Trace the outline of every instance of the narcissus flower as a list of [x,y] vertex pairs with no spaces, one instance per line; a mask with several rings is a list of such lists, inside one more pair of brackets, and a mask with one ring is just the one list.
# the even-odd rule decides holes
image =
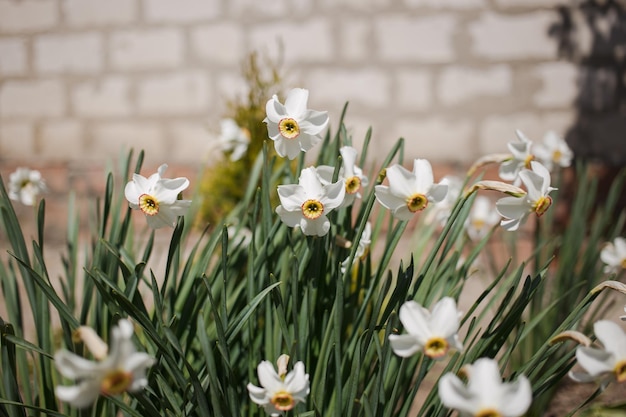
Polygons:
[[415,159],[412,173],[400,165],[394,165],[386,169],[386,174],[390,186],[380,185],[375,186],[375,195],[380,204],[391,210],[394,216],[400,220],[410,220],[414,214],[426,208],[429,202],[437,203],[442,201],[446,196],[448,189],[447,185],[434,183],[432,168],[429,162],[424,159]]
[[418,351],[422,350],[426,356],[436,360],[442,359],[448,353],[451,348],[462,352],[463,347],[458,337],[459,321],[460,312],[456,309],[456,302],[451,297],[444,297],[433,306],[432,313],[413,300],[407,301],[400,307],[399,316],[401,322],[406,330],[407,334],[388,336],[392,349],[398,356],[405,357],[411,356]]
[[518,417],[524,415],[532,403],[532,391],[531,386],[527,378],[521,375],[513,382],[503,383],[499,370],[497,362],[489,358],[480,358],[471,365],[464,366],[463,371],[468,377],[468,382],[466,386],[454,373],[447,373],[440,378],[438,385],[439,396],[442,402],[446,407],[457,410],[462,417]]
[[221,133],[219,137],[219,141],[222,151],[226,152],[230,152],[230,157],[231,161],[237,161],[245,154],[248,148],[250,140],[250,132],[246,129],[239,127],[233,119],[227,118],[220,121],[221,129]]
[[301,151],[308,151],[321,140],[320,134],[327,126],[329,119],[327,112],[307,109],[308,89],[296,88],[289,91],[284,106],[280,102],[275,94],[266,104],[266,117],[264,121],[267,125],[269,138],[273,140],[277,154],[282,157],[286,157],[292,161]]
[[87,407],[95,401],[99,395],[117,395],[126,391],[135,392],[147,386],[146,370],[154,364],[154,359],[146,353],[136,351],[132,340],[133,332],[133,326],[131,322],[122,318],[111,331],[111,338],[110,349],[107,356],[107,345],[89,328],[79,328],[80,337],[96,358],[101,360],[96,362],[85,359],[67,350],[57,351],[54,357],[56,367],[63,376],[78,380],[78,384],[73,386],[56,386],[55,391],[57,398],[79,408]]
[[[344,182],[346,191],[344,200],[341,206],[347,206],[352,205],[356,197],[361,198],[360,190],[368,185],[369,181],[367,177],[363,175],[362,169],[356,166],[357,150],[349,146],[345,146],[340,149],[340,153],[342,157],[342,166],[339,171],[338,179]],[[316,170],[323,184],[331,184],[334,172],[334,167],[330,166],[318,166]]]
[[613,242],[606,243],[600,254],[601,260],[605,263],[604,272],[607,273],[616,273],[622,270],[626,270],[626,239],[622,237],[616,237]]
[[158,168],[158,172],[146,178],[138,174],[133,174],[133,180],[128,182],[125,188],[125,196],[128,201],[131,208],[140,210],[145,214],[149,227],[155,229],[167,226],[174,227],[178,216],[183,216],[187,211],[191,203],[191,200],[179,200],[178,195],[189,186],[189,179],[182,177],[174,179],[167,179],[162,177],[168,165],[164,164]]
[[20,167],[17,170],[10,174],[8,195],[10,199],[21,202],[22,204],[31,206],[35,204],[39,195],[47,189],[44,181],[41,176],[40,172],[36,170],[32,170],[28,168]]
[[530,162],[536,158],[531,152],[532,143],[520,130],[516,130],[517,141],[509,142],[507,146],[512,155],[500,165],[499,174],[500,178],[506,181],[512,181],[515,185],[519,184],[520,179],[517,177],[523,168],[530,169]]
[[472,207],[465,224],[465,229],[471,240],[478,241],[485,237],[491,228],[500,222],[501,218],[497,211],[495,211],[495,207],[493,203],[489,198],[482,196],[477,196],[474,201]]
[[[282,359],[282,364],[279,359],[279,373],[276,372],[273,365],[268,361],[263,361],[258,365],[257,370],[259,380],[261,387],[248,383],[247,387],[249,394],[251,400],[264,408],[267,413],[273,416],[277,416],[286,411],[293,409],[298,402],[304,402],[310,390],[309,385],[309,375],[305,373],[305,368],[303,362],[297,362],[291,372],[286,373],[286,360]],[[281,356],[283,359],[286,355]]]
[[442,228],[446,224],[458,199],[460,196],[462,191],[463,183],[462,179],[453,175],[449,175],[442,178],[439,184],[443,185],[447,185],[447,192],[444,199],[433,207],[434,209],[429,212],[425,219],[427,223],[437,222]]
[[[356,250],[354,260],[364,257],[368,250],[371,243],[371,226],[370,222],[367,222],[359,240],[357,249]],[[348,268],[349,264],[350,257],[348,257],[342,262],[341,271],[344,274],[347,268]]]
[[569,374],[571,378],[578,382],[589,382],[598,380],[605,385],[613,381],[622,382],[626,381],[626,334],[620,326],[612,321],[604,320],[599,320],[594,325],[594,332],[598,339],[602,344],[603,348],[596,348],[585,346],[579,346],[576,350],[576,357],[579,365],[583,368],[585,372],[575,372],[571,371]]
[[298,184],[278,185],[278,193],[281,204],[276,208],[276,212],[284,223],[291,227],[300,227],[305,235],[323,236],[330,230],[330,222],[327,217],[328,213],[342,204],[345,194],[345,187],[342,180],[335,183],[323,185],[315,169],[311,167],[302,170]]
[[549,195],[552,191],[557,189],[550,186],[550,173],[543,165],[536,161],[532,161],[531,166],[532,170],[524,169],[518,174],[520,178],[527,190],[527,194],[521,197],[505,197],[497,201],[496,208],[499,214],[505,218],[501,223],[502,227],[509,231],[513,231],[518,229],[520,225],[524,223],[530,213],[535,213],[539,216],[543,215],[552,203],[552,199]]
[[566,167],[570,166],[573,158],[573,153],[565,141],[558,134],[553,131],[548,131],[545,135],[542,143],[540,143],[533,145],[533,152],[538,160],[550,171],[552,171],[554,166]]

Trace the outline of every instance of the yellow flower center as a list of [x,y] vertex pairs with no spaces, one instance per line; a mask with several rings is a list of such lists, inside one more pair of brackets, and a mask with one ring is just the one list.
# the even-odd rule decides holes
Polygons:
[[150,195],[146,194],[142,194],[139,198],[139,206],[142,212],[146,214],[151,216],[156,215],[159,211],[159,203],[157,199]]
[[562,154],[560,150],[555,150],[553,153],[552,158],[554,162],[558,163],[560,162],[562,158]]
[[482,219],[473,219],[471,223],[473,227],[477,229],[481,229],[485,226],[486,222]]
[[355,176],[346,179],[345,184],[345,189],[346,193],[350,194],[354,194],[357,193],[361,185],[361,181],[359,177]]
[[617,382],[622,382],[626,381],[626,360],[623,360],[619,362],[615,365],[614,372],[615,373]]
[[494,409],[482,409],[477,412],[474,417],[502,417],[501,413]]
[[540,198],[533,204],[532,208],[538,216],[542,216],[552,204],[552,198],[548,196],[544,196]]
[[297,137],[300,133],[300,129],[298,124],[296,120],[292,118],[284,118],[279,121],[278,125],[279,131],[282,136],[287,139],[293,139]]
[[535,158],[534,155],[530,154],[525,158],[524,163],[525,168],[530,169],[531,169],[531,160],[532,162]]
[[289,392],[285,391],[278,391],[273,396],[270,401],[278,411],[287,411],[293,409],[295,405],[295,402],[293,397]]
[[123,392],[129,387],[132,382],[133,378],[132,373],[121,370],[116,370],[107,374],[102,381],[100,386],[100,390],[102,394],[109,395],[115,395],[119,394]]
[[435,359],[443,357],[448,351],[449,346],[448,342],[444,339],[440,337],[434,337],[429,339],[426,343],[424,347],[424,351],[425,355],[431,358]]
[[303,215],[307,218],[313,220],[319,218],[323,214],[324,210],[324,206],[320,201],[311,199],[304,202],[301,207]]
[[410,212],[414,213],[422,210],[428,205],[428,201],[425,195],[417,193],[413,195],[406,199],[407,206]]
[[622,269],[626,269],[626,258],[625,258],[623,259],[622,259],[620,264],[622,268]]

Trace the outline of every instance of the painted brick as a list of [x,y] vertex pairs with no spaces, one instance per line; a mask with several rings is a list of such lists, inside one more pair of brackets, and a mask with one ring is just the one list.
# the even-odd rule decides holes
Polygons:
[[571,107],[578,93],[578,67],[572,63],[566,62],[556,62],[539,65],[535,70],[535,73],[542,82],[542,88],[533,97],[533,102],[540,107]]
[[396,94],[397,104],[403,108],[410,111],[419,110],[425,110],[431,107],[433,97],[432,86],[432,77],[430,73],[426,71],[414,70],[404,70],[397,73],[396,82]]
[[346,9],[350,11],[378,11],[389,6],[393,3],[393,0],[321,0],[321,4],[324,8],[331,9]]
[[174,1],[168,0],[144,0],[144,12],[146,19],[150,22],[162,22],[181,23],[203,21],[214,18],[220,15],[220,0],[178,0]]
[[371,26],[368,20],[355,18],[344,22],[340,27],[341,57],[346,59],[349,61],[366,61],[369,57],[371,50],[370,34],[372,33]]
[[177,122],[170,125],[167,130],[167,135],[170,140],[170,151],[168,154],[171,160],[199,162],[205,161],[209,156],[209,152],[212,144],[215,145],[215,135],[210,134],[209,127],[205,122]]
[[495,2],[497,6],[504,8],[535,8],[539,7],[550,8],[554,8],[555,6],[568,5],[572,4],[567,0],[496,0]]
[[137,30],[119,31],[112,33],[110,39],[110,58],[112,66],[117,69],[126,70],[140,70],[172,68],[180,65],[183,61],[183,34],[179,29],[154,29],[141,31]]
[[381,59],[392,62],[407,62],[444,63],[452,61],[455,56],[453,44],[453,37],[457,28],[457,18],[451,14],[440,14],[427,17],[415,17],[403,15],[391,16],[381,16],[375,22],[375,39],[378,49],[378,54]]
[[121,152],[126,152],[132,148],[136,154],[142,149],[149,153],[151,160],[167,160],[167,152],[164,145],[164,137],[162,129],[156,124],[144,122],[111,122],[98,124],[93,127],[92,133],[93,141],[88,153],[95,156],[99,159],[103,157],[118,157]]
[[470,9],[483,8],[487,5],[485,0],[405,0],[405,4],[410,7],[425,7],[439,9],[466,10]]
[[103,40],[101,34],[94,32],[65,35],[43,35],[36,38],[34,42],[35,67],[37,71],[43,74],[54,73],[74,73],[78,74],[87,73],[93,73],[102,69],[103,65]]
[[19,32],[35,32],[49,29],[55,26],[58,22],[59,18],[55,0],[24,0],[20,1],[10,0],[0,0],[0,32],[8,33]]
[[63,0],[61,4],[65,20],[69,26],[76,27],[87,27],[111,25],[125,24],[133,22],[136,18],[137,10],[137,0]]
[[285,63],[290,64],[298,63],[299,64],[320,61],[331,61],[334,53],[334,40],[329,19],[316,19],[284,23],[273,23],[264,25],[260,25],[250,30],[248,43],[251,50],[267,50],[270,57],[277,57],[279,53],[279,42],[282,42]]
[[245,56],[243,40],[243,30],[240,25],[232,23],[215,23],[217,24],[206,25],[194,28],[191,32],[190,36],[193,54],[205,62],[215,63],[234,66],[239,65]]
[[81,155],[84,150],[83,144],[84,132],[82,124],[76,120],[61,120],[59,121],[52,121],[43,123],[40,132],[40,146],[41,154],[48,158],[63,159],[67,159],[70,148],[73,155]]
[[384,108],[388,106],[391,101],[390,92],[390,80],[382,71],[371,69],[353,70],[313,70],[306,79],[308,85],[315,86],[310,97],[310,101],[316,101],[341,108],[346,101],[350,102],[351,108],[356,107]]
[[209,96],[209,87],[207,75],[199,71],[164,75],[143,78],[138,85],[138,96],[137,101],[138,111],[143,114],[175,114],[204,113],[208,112]]
[[238,102],[244,100],[247,96],[248,92],[248,88],[247,84],[241,75],[230,72],[219,73],[214,79],[215,87],[211,89],[215,92],[215,99],[212,105],[211,115],[215,121],[219,120],[219,116],[223,114],[227,109],[228,102],[234,101]]
[[440,74],[437,85],[437,96],[439,101],[446,105],[455,105],[470,100],[488,96],[497,97],[501,97],[510,95],[512,88],[512,78],[511,69],[506,65],[498,65],[482,69],[475,68],[454,66],[445,68]]
[[507,153],[507,143],[516,139],[515,130],[519,129],[525,133],[530,140],[540,142],[547,131],[552,130],[559,134],[563,135],[571,125],[574,120],[575,115],[573,110],[569,111],[543,113],[540,115],[528,112],[503,115],[492,115],[485,118],[480,127],[479,137],[480,139],[479,147],[482,155],[493,153]]
[[437,161],[458,161],[469,162],[474,158],[475,150],[472,139],[474,132],[474,124],[472,120],[459,118],[449,119],[437,116],[423,119],[412,118],[408,119],[401,119],[393,123],[395,138],[404,137],[406,154],[407,158],[424,158]]
[[63,115],[65,113],[66,99],[64,89],[60,81],[53,80],[20,81],[14,80],[12,81],[5,81],[0,87],[0,118],[19,117],[54,117]]
[[2,122],[0,125],[0,155],[3,159],[8,158],[25,158],[32,157],[35,153],[34,129],[32,124],[28,123],[8,122]]
[[557,56],[557,43],[548,36],[548,28],[555,22],[556,16],[553,11],[538,11],[534,12],[516,15],[506,15],[489,12],[483,13],[480,18],[470,24],[469,30],[473,43],[473,52],[477,55],[496,60],[505,60],[543,58],[553,58]]
[[82,82],[72,86],[71,93],[71,101],[73,110],[76,115],[90,118],[120,116],[129,116],[132,112],[132,108],[130,100],[130,84],[128,80],[122,77],[117,77],[113,76],[97,81]]
[[24,38],[19,38],[8,38],[0,39],[0,75],[20,75],[25,73],[27,69],[27,61],[26,42]]

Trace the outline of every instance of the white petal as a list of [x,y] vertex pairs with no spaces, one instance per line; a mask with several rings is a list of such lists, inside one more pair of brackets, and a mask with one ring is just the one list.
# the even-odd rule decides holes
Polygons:
[[309,393],[309,383],[308,376],[305,372],[305,368],[303,363],[300,361],[294,365],[294,369],[286,375],[284,382],[286,387],[286,390],[296,396],[302,399]]
[[423,345],[419,343],[418,339],[413,335],[409,334],[395,335],[393,334],[389,336],[389,341],[393,351],[397,355],[401,357],[407,357],[411,356],[422,349]]
[[285,103],[285,108],[288,116],[293,118],[300,122],[304,117],[306,110],[309,92],[305,89],[301,88],[294,88],[289,91],[286,98]]
[[[413,171],[415,178],[414,192],[425,194],[429,192],[434,183],[432,167],[429,161],[425,159],[414,159],[414,167]],[[447,193],[447,186],[446,191]]]
[[543,185],[543,178],[536,173],[526,169],[522,169],[519,174],[519,177],[526,187],[528,191],[528,198],[532,201],[536,201],[540,199],[543,195],[542,189]]
[[279,206],[276,208],[276,212],[279,216],[281,220],[285,224],[290,227],[295,227],[300,225],[300,222],[303,216],[301,211],[287,211],[283,206]]
[[433,306],[429,326],[439,335],[445,338],[455,335],[459,329],[459,312],[456,307],[456,303],[454,299],[450,297],[444,297]]
[[260,384],[266,389],[269,394],[272,394],[278,390],[283,389],[283,382],[277,374],[271,362],[267,361],[263,361],[257,366],[257,371]]
[[269,403],[269,399],[267,395],[267,391],[263,388],[254,385],[248,382],[247,387],[249,394],[251,400],[255,403],[262,406]]
[[449,188],[447,184],[433,184],[429,191],[427,195],[429,200],[434,203],[438,203],[442,201],[446,198]]
[[405,200],[393,194],[388,186],[381,185],[377,185],[375,188],[375,195],[380,204],[386,208],[392,210],[394,210],[403,205],[406,206]]
[[137,182],[131,181],[126,184],[124,192],[125,193],[125,197],[129,202],[133,204],[137,204],[141,195],[145,193],[145,191],[138,187]]
[[471,415],[478,411],[479,405],[473,395],[456,375],[452,373],[447,373],[441,377],[438,384],[438,392],[442,403],[448,408],[454,409],[466,414]]
[[327,127],[329,120],[328,112],[324,111],[307,110],[304,115],[303,120],[299,121],[299,125],[302,132],[311,135],[318,135]]
[[596,377],[608,372],[612,372],[614,363],[614,360],[612,355],[606,351],[589,347],[580,346],[576,348],[576,357],[580,366],[591,376]]
[[98,363],[85,359],[69,351],[63,349],[55,353],[54,358],[56,366],[60,373],[66,377],[74,379],[84,379],[97,377],[98,374],[102,372],[102,366]]
[[608,320],[601,320],[594,323],[594,332],[598,339],[604,346],[605,350],[613,354],[616,361],[626,360],[626,335],[622,329],[618,324]]
[[320,217],[314,220],[310,220],[302,217],[300,221],[300,226],[305,235],[318,236],[325,236],[330,229],[330,222],[326,216],[327,215],[321,215]]
[[268,137],[272,138],[274,141],[280,134],[280,132],[278,128],[278,124],[267,119],[266,120],[268,132]]
[[332,183],[332,179],[334,172],[335,168],[331,166],[323,165],[322,166],[318,166],[316,167],[316,171],[319,177],[322,184],[325,185]]
[[83,408],[87,407],[95,402],[99,395],[100,385],[100,380],[86,380],[77,385],[71,386],[59,386],[55,387],[55,391],[56,397],[60,400],[68,403],[77,408]]
[[270,122],[277,123],[286,116],[286,112],[285,108],[279,101],[275,94],[266,104],[266,112],[267,118]]
[[504,217],[510,219],[521,219],[527,215],[530,212],[531,206],[525,197],[518,198],[514,197],[505,197],[500,199],[496,203],[496,209],[499,214]]
[[401,166],[396,164],[386,169],[386,173],[389,184],[389,189],[392,194],[400,198],[405,199],[418,192],[415,186],[415,175]]
[[301,151],[306,152],[313,148],[315,145],[321,141],[321,137],[314,135],[309,134],[305,132],[301,132],[297,139],[298,144]]
[[501,394],[502,388],[502,380],[497,361],[489,358],[480,358],[473,363],[470,369],[468,388],[471,393],[478,398],[480,406],[495,406]]
[[277,190],[281,204],[285,210],[290,211],[294,211],[301,210],[301,206],[307,199],[307,195],[304,188],[300,185],[294,184],[289,184],[285,185],[278,185]]
[[430,312],[415,301],[411,300],[406,302],[400,307],[399,316],[401,322],[408,333],[416,337],[419,342],[423,345],[427,339],[429,339],[433,334],[432,329],[430,326],[430,320],[431,316]]
[[344,146],[340,148],[340,153],[342,157],[343,161],[343,166],[345,169],[345,177],[350,177],[354,175],[354,169],[358,152],[356,149],[350,146]]
[[324,206],[324,213],[326,214],[333,209],[340,206],[344,200],[345,196],[345,186],[343,181],[339,181],[335,183],[323,186],[323,194],[320,199],[320,201]]
[[528,379],[521,375],[515,382],[505,383],[500,393],[498,410],[502,413],[503,417],[519,417],[525,414],[532,402],[532,389]]
[[299,180],[299,184],[304,191],[308,200],[309,198],[316,199],[321,199],[324,193],[324,188],[320,180],[314,167],[310,167],[302,170],[300,174]]

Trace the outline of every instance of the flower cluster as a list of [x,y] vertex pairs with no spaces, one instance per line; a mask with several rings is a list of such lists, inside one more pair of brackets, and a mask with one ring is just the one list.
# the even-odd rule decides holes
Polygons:
[[22,204],[31,206],[34,205],[39,195],[46,190],[46,186],[40,172],[36,170],[32,170],[28,168],[20,167],[14,172],[10,174],[8,196],[13,200],[21,202]]

